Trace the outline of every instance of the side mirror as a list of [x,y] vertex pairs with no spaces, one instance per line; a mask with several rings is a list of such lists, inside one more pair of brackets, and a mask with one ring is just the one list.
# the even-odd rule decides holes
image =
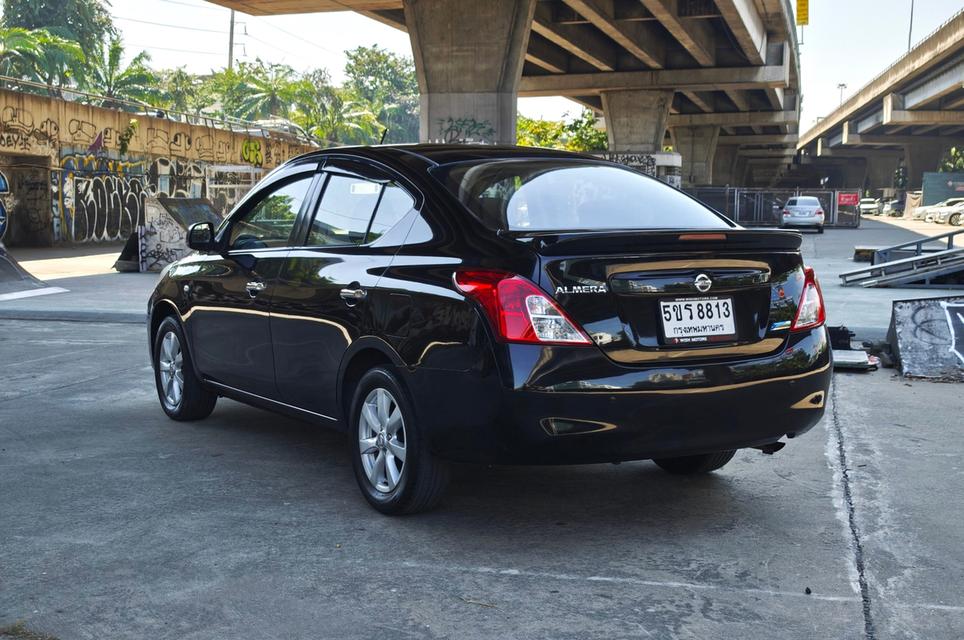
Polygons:
[[199,251],[211,251],[214,247],[214,228],[212,223],[208,222],[201,222],[193,225],[189,228],[187,236],[187,246],[191,249]]

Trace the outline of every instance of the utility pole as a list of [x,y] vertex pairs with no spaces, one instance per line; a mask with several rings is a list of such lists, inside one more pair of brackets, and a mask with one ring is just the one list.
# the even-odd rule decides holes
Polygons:
[[228,70],[233,69],[233,59],[234,55],[233,51],[234,47],[235,15],[235,10],[231,8],[230,13],[229,44],[228,59]]
[[909,25],[908,38],[908,48],[907,46],[908,53],[911,49],[912,37],[913,24],[914,8],[914,0],[911,0],[911,8]]
[[837,86],[840,92],[840,99],[839,104],[842,105],[843,95],[844,90],[849,86],[845,83],[839,83]]

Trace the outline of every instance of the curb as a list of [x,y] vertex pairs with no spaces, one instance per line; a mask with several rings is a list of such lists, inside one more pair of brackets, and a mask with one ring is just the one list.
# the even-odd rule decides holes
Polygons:
[[145,324],[147,319],[145,312],[103,311],[42,310],[24,309],[0,309],[0,320],[31,321],[53,321],[76,322],[134,324]]

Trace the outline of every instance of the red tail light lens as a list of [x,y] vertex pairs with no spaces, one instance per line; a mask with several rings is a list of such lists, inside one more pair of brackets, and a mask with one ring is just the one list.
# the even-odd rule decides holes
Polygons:
[[803,291],[796,315],[790,330],[801,330],[810,329],[821,326],[825,321],[825,308],[821,290],[813,269],[805,266],[804,270],[805,278]]
[[546,293],[529,280],[508,272],[488,270],[459,270],[454,273],[454,281],[459,291],[478,301],[501,339],[508,342],[547,344],[590,344],[589,338]]
[[791,214],[789,210],[784,209],[782,212],[782,215],[785,216],[790,216]]
[[821,208],[816,211],[816,215],[819,216],[824,216],[824,212]]

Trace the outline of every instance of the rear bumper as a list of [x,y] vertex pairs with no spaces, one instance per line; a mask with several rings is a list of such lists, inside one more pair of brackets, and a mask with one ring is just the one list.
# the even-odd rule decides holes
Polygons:
[[793,217],[782,217],[782,226],[787,227],[809,227],[822,226],[824,223],[824,217],[811,216],[801,217],[791,216]]
[[433,448],[440,456],[461,461],[531,464],[560,464],[622,461],[686,455],[763,445],[804,433],[818,423],[823,414],[831,373],[831,355],[824,327],[790,337],[786,350],[772,356],[737,362],[646,369],[616,365],[595,349],[549,348],[514,344],[506,348],[512,370],[506,384],[491,374],[418,371],[414,390],[419,421],[429,429]]

